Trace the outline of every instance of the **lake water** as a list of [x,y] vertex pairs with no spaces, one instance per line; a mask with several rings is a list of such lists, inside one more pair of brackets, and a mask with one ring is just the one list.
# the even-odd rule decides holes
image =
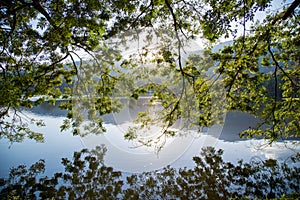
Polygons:
[[8,176],[10,168],[24,163],[28,166],[41,159],[46,160],[46,170],[45,174],[50,176],[54,173],[63,169],[60,163],[63,157],[71,158],[74,151],[79,151],[83,148],[93,148],[98,145],[104,144],[107,148],[107,152],[104,159],[106,165],[114,167],[117,170],[130,173],[148,171],[162,168],[168,165],[175,167],[193,167],[192,157],[199,154],[202,148],[206,146],[212,146],[217,149],[224,149],[224,160],[235,163],[241,159],[248,161],[252,159],[260,159],[273,158],[282,161],[294,154],[295,149],[299,151],[299,147],[294,147],[292,141],[284,142],[278,142],[270,147],[266,145],[267,141],[259,139],[246,140],[238,137],[239,132],[255,124],[258,120],[252,116],[244,113],[234,112],[227,114],[225,120],[225,124],[211,127],[202,133],[190,132],[184,136],[168,139],[163,149],[158,154],[152,148],[138,147],[136,143],[126,141],[122,138],[128,127],[132,125],[132,120],[137,111],[145,109],[144,107],[126,107],[121,113],[105,116],[105,125],[107,132],[101,135],[90,135],[82,138],[78,136],[73,136],[70,131],[60,132],[60,126],[65,118],[65,112],[58,109],[57,107],[46,104],[43,104],[29,111],[24,111],[25,114],[31,117],[44,120],[46,127],[33,127],[31,128],[44,134],[45,138],[45,143],[38,143],[28,139],[21,143],[15,143],[11,144],[5,140],[0,140],[0,156],[1,160],[0,171],[0,177],[4,177]]

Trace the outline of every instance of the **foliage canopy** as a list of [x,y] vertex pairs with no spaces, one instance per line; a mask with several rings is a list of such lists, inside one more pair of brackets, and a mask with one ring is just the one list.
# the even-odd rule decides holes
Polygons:
[[[152,100],[159,100],[162,107],[160,114],[153,119],[146,113],[141,113],[137,121],[140,126],[127,134],[128,139],[136,138],[135,130],[162,121],[162,134],[157,139],[177,134],[169,129],[178,119],[183,119],[185,127],[194,128],[209,126],[222,121],[222,115],[231,110],[239,110],[261,117],[261,124],[243,132],[241,136],[262,136],[272,141],[282,138],[299,137],[300,129],[299,123],[300,119],[299,80],[300,74],[299,27],[299,1],[295,0],[290,3],[284,3],[280,10],[267,12],[271,7],[272,0],[233,1],[197,0],[188,1],[182,0],[121,1],[53,0],[5,0],[0,2],[0,29],[1,35],[0,68],[0,115],[1,137],[5,137],[12,141],[22,141],[25,136],[42,142],[42,135],[31,131],[20,114],[20,109],[35,106],[45,101],[54,103],[56,99],[61,98],[67,100],[59,106],[63,109],[69,110],[68,118],[62,126],[63,130],[71,127],[74,134],[82,134],[82,129],[95,133],[104,132],[103,121],[99,117],[108,113],[116,112],[121,108],[117,98],[112,98],[119,95],[128,96],[136,99],[149,91],[153,91]],[[130,44],[131,39],[139,39],[140,34],[146,34],[146,44],[135,54],[127,58],[122,57],[122,45]],[[207,49],[200,54],[186,54],[185,49],[198,35],[210,42]],[[211,50],[221,37],[233,37],[233,43],[216,52]],[[255,14],[260,11],[266,12],[265,20],[254,22]],[[89,55],[89,59],[83,59],[78,50],[84,51]],[[123,63],[118,67],[114,66],[117,61]],[[88,125],[85,121],[85,115],[90,120]],[[215,75],[209,75],[213,67]],[[140,141],[146,145],[152,141]],[[44,123],[35,120],[38,126]],[[144,64],[151,63],[151,68]],[[33,96],[39,100],[33,101]],[[154,40],[158,41],[154,47]]]

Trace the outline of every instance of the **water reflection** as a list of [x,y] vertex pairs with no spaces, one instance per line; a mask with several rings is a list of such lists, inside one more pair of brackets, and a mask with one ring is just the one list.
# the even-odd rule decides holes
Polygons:
[[[254,127],[260,120],[249,114],[238,112],[231,112],[226,115],[225,120],[225,124],[221,126],[216,126],[211,129],[205,128],[203,132],[214,137],[224,141],[233,142],[239,141],[244,139],[240,138],[238,134],[242,131],[250,127]],[[110,124],[118,126],[122,129],[122,125],[128,123],[132,123],[137,117],[137,113],[149,109],[149,107],[144,106],[148,104],[149,99],[143,98],[138,101],[125,99],[121,100],[122,104],[126,106],[118,113],[108,114],[103,117],[106,124]],[[59,117],[65,117],[68,112],[65,110],[61,110],[58,106],[61,101],[58,100],[55,105],[51,105],[46,102],[38,106],[26,111],[28,111],[36,115],[42,116]]]
[[275,160],[257,160],[246,163],[241,161],[236,165],[229,162],[225,162],[222,157],[223,151],[217,150],[212,147],[203,148],[200,154],[193,158],[194,164],[193,168],[188,168],[176,169],[169,166],[157,171],[147,172],[137,174],[125,175],[109,166],[105,165],[103,158],[107,151],[106,146],[102,145],[91,150],[85,149],[74,153],[72,158],[62,158],[62,165],[64,169],[48,177],[43,174],[47,165],[42,159],[29,167],[23,165],[11,169],[9,178],[5,179],[0,179],[0,197],[2,198],[41,199],[108,199],[218,199],[241,198],[269,198],[280,197],[284,194],[290,194],[300,189],[300,175],[298,172],[300,168],[292,165],[300,162],[299,157],[295,157],[283,163],[279,163]]
[[64,101],[62,100],[57,100],[54,105],[50,104],[46,102],[43,103],[30,109],[25,109],[25,111],[33,113],[40,116],[44,116],[59,117],[65,117],[68,111],[60,109],[59,106],[60,103]]
[[185,136],[172,138],[167,142],[163,150],[157,154],[150,148],[144,147],[134,148],[138,145],[133,142],[124,141],[123,137],[128,127],[132,125],[132,121],[136,116],[137,112],[145,110],[145,104],[140,102],[126,107],[118,114],[104,116],[107,133],[98,136],[92,135],[83,138],[72,136],[71,132],[64,132],[60,133],[60,126],[64,120],[65,112],[60,110],[57,106],[43,104],[29,111],[25,111],[29,116],[45,120],[46,127],[37,128],[31,127],[45,134],[45,143],[41,144],[37,144],[33,141],[27,140],[19,144],[15,143],[9,148],[10,144],[6,141],[0,140],[0,156],[1,160],[0,171],[0,176],[8,176],[9,168],[21,164],[30,164],[40,159],[45,159],[48,167],[45,173],[51,175],[56,171],[61,170],[60,161],[60,157],[65,157],[70,158],[74,151],[79,151],[83,148],[91,149],[104,143],[108,149],[105,158],[105,164],[112,166],[117,170],[125,172],[141,172],[159,169],[169,165],[177,168],[182,167],[192,167],[194,164],[191,158],[199,153],[202,147],[208,146],[212,146],[218,149],[224,149],[224,159],[236,163],[240,159],[247,161],[258,157],[263,159],[268,158],[275,158],[281,161],[294,154],[295,150],[299,151],[299,147],[293,147],[291,141],[284,143],[278,143],[270,147],[265,147],[265,140],[245,140],[238,137],[239,132],[254,124],[259,120],[252,116],[242,113],[235,112],[227,114],[224,126],[214,126],[201,133],[191,132]]

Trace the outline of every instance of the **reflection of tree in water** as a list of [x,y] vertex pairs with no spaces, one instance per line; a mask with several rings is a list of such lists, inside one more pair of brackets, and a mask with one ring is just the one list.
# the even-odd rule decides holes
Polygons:
[[38,115],[44,116],[61,117],[65,117],[68,112],[67,110],[60,109],[59,107],[60,103],[64,102],[64,100],[55,100],[57,101],[53,104],[46,102],[43,103],[30,109],[26,109],[26,110]]
[[155,171],[129,175],[125,179],[121,172],[112,170],[114,168],[105,166],[103,159],[107,149],[103,145],[91,150],[83,149],[82,151],[74,153],[72,161],[66,158],[61,159],[65,170],[64,172],[54,174],[52,177],[42,176],[45,169],[45,164],[44,160],[40,160],[28,168],[24,164],[12,169],[9,178],[5,179],[1,179],[1,190],[0,195],[1,199],[34,199],[38,198],[45,199],[134,199],[206,199],[251,198],[279,197],[285,194],[291,194],[290,197],[294,198],[299,197],[300,183],[299,163],[300,159],[299,154],[288,161],[290,162],[279,163],[275,160],[257,160],[246,163],[239,161],[237,165],[223,161],[222,157],[223,151],[208,147],[204,148],[199,157],[194,157],[195,165],[194,169],[177,169],[169,167]]
[[[90,151],[86,149],[84,149],[79,152],[74,152],[72,161],[66,158],[62,158],[62,164],[66,170],[62,173],[56,173],[51,177],[43,177],[41,176],[45,169],[45,163],[42,159],[29,168],[22,165],[16,168],[12,169],[8,180],[3,180],[1,181],[4,186],[1,192],[1,198],[5,197],[9,199],[11,197],[18,197],[22,199],[33,199],[36,193],[42,199],[50,198],[59,199],[86,199],[104,197],[101,199],[115,199],[120,194],[123,183],[120,178],[122,172],[116,172],[110,167],[106,167],[103,163],[103,157],[106,151],[105,146],[99,146]],[[37,179],[37,175],[42,178]]]

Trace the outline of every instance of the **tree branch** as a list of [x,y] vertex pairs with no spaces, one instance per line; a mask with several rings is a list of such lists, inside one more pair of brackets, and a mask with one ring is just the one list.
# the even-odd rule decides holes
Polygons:
[[33,7],[37,10],[43,15],[44,15],[44,16],[54,28],[58,28],[57,27],[51,17],[47,12],[41,5],[39,1],[40,0],[33,0],[33,4],[32,2]]
[[294,0],[294,1],[288,8],[284,13],[282,17],[282,20],[285,20],[293,14],[295,9],[299,6],[300,2],[300,0]]

